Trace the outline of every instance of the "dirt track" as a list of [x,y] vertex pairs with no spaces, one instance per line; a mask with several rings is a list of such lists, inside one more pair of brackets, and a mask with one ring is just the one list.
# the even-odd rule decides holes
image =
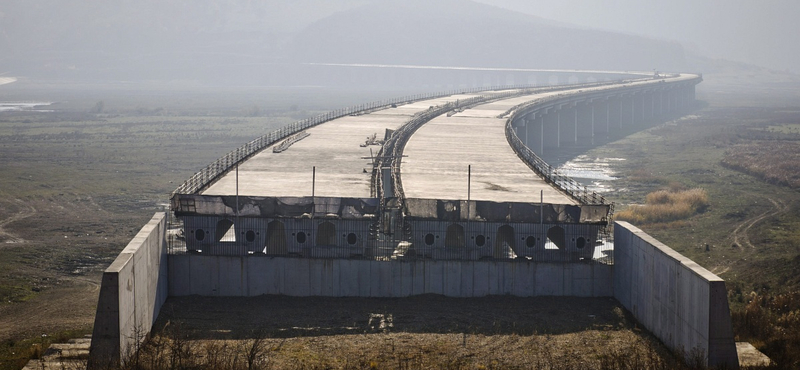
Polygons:
[[8,217],[0,220],[0,242],[4,243],[0,245],[1,248],[3,244],[16,244],[24,242],[25,240],[7,231],[5,228],[9,224],[20,221],[24,219],[32,216],[37,213],[37,210],[20,199],[15,198],[9,200],[14,206],[19,207],[19,210]]
[[784,201],[777,199],[778,200],[768,197],[763,197],[773,204],[773,208],[742,222],[732,233],[733,242],[739,245],[743,245],[754,249],[755,247],[750,241],[748,234],[748,232],[753,226],[766,219],[774,217],[786,212],[789,208]]
[[11,339],[30,338],[60,331],[90,328],[93,323],[99,285],[92,279],[84,278],[64,282],[56,289],[52,289],[42,293],[27,301],[11,305],[0,305],[0,317],[2,317],[0,328],[0,341]]

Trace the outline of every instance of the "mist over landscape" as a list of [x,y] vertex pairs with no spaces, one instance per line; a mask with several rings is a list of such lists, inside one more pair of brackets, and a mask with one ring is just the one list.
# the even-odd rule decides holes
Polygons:
[[[302,195],[322,188],[324,173],[340,171],[342,182],[374,186],[369,169],[389,137],[417,118],[434,110],[445,122],[418,147],[440,155],[465,152],[457,164],[495,151],[469,152],[491,140],[454,123],[482,120],[511,160],[521,159],[507,147],[513,132],[555,175],[577,177],[575,188],[610,201],[614,219],[627,221],[725,281],[730,315],[736,342],[748,342],[775,361],[768,369],[800,369],[800,63],[800,1],[688,0],[658,1],[624,0],[0,0],[0,370],[17,370],[42,358],[48,345],[92,334],[103,272],[157,211],[175,217],[171,195],[206,169],[230,173],[232,154],[269,135],[282,139],[286,155],[259,147],[256,151],[291,157],[296,142],[317,148],[335,148],[345,136],[371,125],[366,140],[347,150],[369,152],[362,157],[326,153],[313,158],[334,169],[304,159],[268,162],[270,181],[292,171],[304,180],[285,184]],[[264,295],[256,300],[190,296],[169,301],[152,349],[159,351],[181,341],[172,337],[184,313],[210,338],[236,341],[253,335],[256,323],[269,330],[264,368],[616,368],[703,369],[669,350],[613,298],[498,296],[454,299],[427,294],[404,299],[334,299]],[[257,342],[216,344],[189,356],[197,369],[238,368],[246,365],[238,351]],[[560,90],[590,98],[543,108],[512,123],[513,114],[535,101],[562,97]],[[484,169],[469,165],[470,192],[521,193],[513,184],[471,183]],[[322,128],[340,118],[340,130],[286,133],[310,121]],[[421,180],[446,177],[417,161]],[[694,81],[682,89],[666,90],[670,78]],[[590,237],[587,242],[613,248],[613,241]],[[595,98],[593,88],[623,91]],[[198,365],[212,358],[235,365]],[[236,161],[236,207],[239,200],[239,167]],[[348,160],[357,166],[354,174],[343,168]]]
[[[147,1],[9,0],[0,6],[0,73],[24,78],[87,81],[191,81],[214,84],[290,85],[303,75],[303,63],[344,63],[498,68],[699,71],[706,67],[698,58],[715,57],[693,43],[688,49],[675,38],[643,36],[629,30],[611,31],[570,22],[568,13],[556,21],[487,4],[465,0],[401,1],[339,0],[335,1],[301,0],[288,4],[281,1]],[[497,5],[513,7],[535,14],[535,7],[499,1]],[[608,7],[608,12],[624,16],[624,10],[618,4]],[[654,10],[674,17],[673,6]],[[753,62],[745,57],[737,61]],[[631,17],[639,15],[632,8]],[[677,23],[668,27],[683,28]]]

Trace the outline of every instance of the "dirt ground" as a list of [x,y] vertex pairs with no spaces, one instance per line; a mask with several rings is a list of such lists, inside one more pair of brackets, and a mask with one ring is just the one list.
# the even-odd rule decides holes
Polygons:
[[[8,285],[4,285],[3,296],[7,300],[0,305],[0,341],[7,342],[53,334],[67,330],[89,331],[92,326],[97,302],[101,272],[114,258],[113,251],[126,244],[134,234],[135,228],[134,223],[145,221],[129,215],[113,215],[89,199],[78,199],[68,195],[45,198],[23,200],[0,200],[6,213],[0,222],[0,250],[7,259],[1,263],[0,275]],[[117,217],[130,217],[127,221],[117,220]],[[118,221],[110,224],[104,224],[108,220]],[[60,220],[53,224],[52,219]]]
[[198,366],[221,366],[220,358],[231,358],[258,340],[263,340],[258,358],[261,368],[535,368],[598,368],[623,358],[645,367],[680,366],[651,336],[640,331],[615,300],[607,298],[546,297],[526,298],[499,296],[476,298],[448,298],[433,294],[400,299],[372,298],[336,298],[264,296],[250,298],[172,297],[166,302],[156,325],[155,337],[180,338],[186,341]]
[[238,339],[251,337],[255,333],[266,333],[273,337],[320,336],[388,332],[430,333],[515,334],[523,335],[537,334],[565,334],[589,329],[604,330],[619,330],[631,327],[615,299],[601,298],[547,297],[523,298],[507,296],[494,296],[479,298],[451,298],[435,295],[423,295],[406,298],[335,298],[313,297],[263,296],[249,298],[237,297],[171,297],[162,309],[157,326],[180,325],[191,338]]

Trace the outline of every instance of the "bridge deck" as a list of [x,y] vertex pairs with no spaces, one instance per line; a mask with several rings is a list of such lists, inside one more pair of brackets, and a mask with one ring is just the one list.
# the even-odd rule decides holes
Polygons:
[[[401,176],[406,197],[436,199],[467,199],[467,166],[472,165],[473,170],[471,198],[477,200],[516,202],[540,202],[540,193],[544,192],[543,202],[557,204],[576,204],[573,199],[548,184],[530,170],[516,155],[505,138],[505,119],[496,117],[518,104],[557,95],[613,89],[623,86],[659,84],[659,80],[640,80],[622,85],[608,85],[551,92],[543,92],[481,104],[449,117],[442,115],[423,125],[410,139],[405,147]],[[316,167],[315,195],[331,197],[370,197],[371,156],[379,151],[379,146],[360,147],[374,133],[381,140],[386,129],[396,129],[411,119],[413,115],[430,107],[476,96],[476,94],[458,94],[440,98],[426,100],[375,111],[365,114],[340,118],[308,129],[309,136],[295,143],[284,152],[275,153],[268,147],[240,165],[238,173],[238,194],[250,196],[311,196],[312,165]],[[237,171],[231,171],[204,190],[202,195],[233,195],[237,193]],[[673,80],[689,79],[696,76],[684,75]],[[481,92],[482,96],[498,92]]]
[[[383,139],[386,128],[395,129],[410,120],[413,115],[430,107],[476,96],[472,94],[462,94],[416,102],[376,111],[364,115],[343,117],[308,129],[309,136],[295,143],[284,152],[273,153],[271,146],[239,165],[239,194],[253,196],[311,196],[312,167],[316,166],[316,179],[315,194],[319,196],[340,197],[370,197],[371,160],[365,158],[378,153],[380,146],[361,147],[369,136],[376,134],[378,139]],[[236,195],[236,173],[232,170],[201,193],[205,195]]]
[[529,169],[508,144],[505,135],[506,118],[496,118],[515,105],[558,93],[541,93],[506,99],[480,105],[451,116],[439,116],[421,127],[410,139],[405,147],[401,175],[405,196],[411,198],[446,199],[467,199],[468,165],[472,165],[471,199],[478,200],[513,202],[539,202],[541,191],[544,203],[561,204],[577,204],[573,199],[548,184]]

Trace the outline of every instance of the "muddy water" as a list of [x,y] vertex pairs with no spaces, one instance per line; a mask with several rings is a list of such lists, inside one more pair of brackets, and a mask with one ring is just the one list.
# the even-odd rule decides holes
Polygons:
[[614,164],[626,160],[623,158],[600,158],[583,154],[578,156],[573,159],[566,162],[557,167],[558,171],[563,174],[570,177],[583,184],[590,190],[602,194],[615,190],[614,185],[614,181],[618,178],[614,170]]
[[11,111],[30,111],[49,112],[52,110],[43,110],[42,108],[50,105],[54,103],[48,102],[6,102],[0,101],[0,112]]

